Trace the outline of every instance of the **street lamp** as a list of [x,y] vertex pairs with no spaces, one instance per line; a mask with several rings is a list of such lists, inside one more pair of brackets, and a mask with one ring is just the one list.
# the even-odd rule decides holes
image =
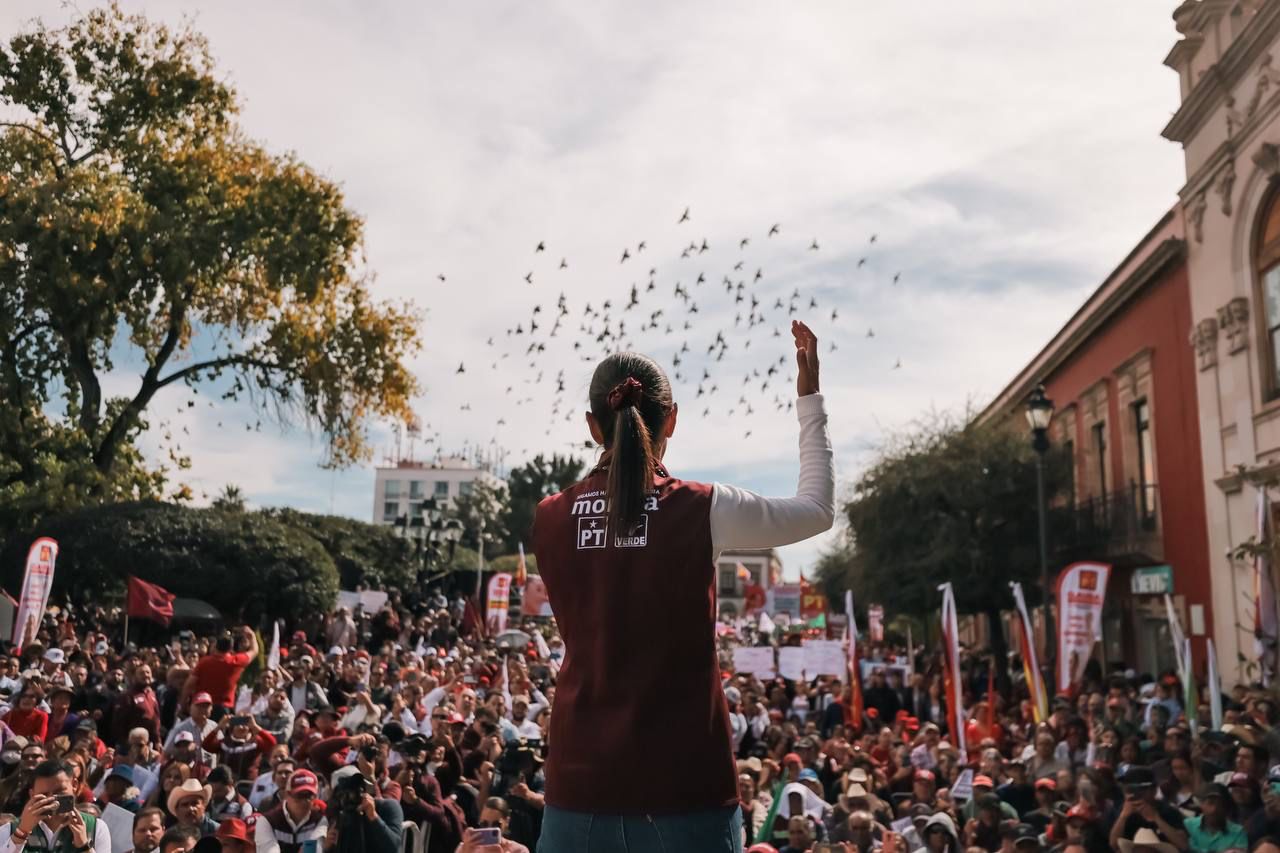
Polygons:
[[1028,400],[1026,415],[1032,434],[1032,446],[1036,454],[1036,469],[1041,587],[1045,625],[1045,659],[1051,673],[1054,672],[1053,661],[1056,646],[1052,625],[1051,594],[1047,547],[1047,509],[1044,473],[1044,457],[1049,448],[1048,430],[1054,411],[1053,401],[1046,396],[1044,386],[1038,384]]

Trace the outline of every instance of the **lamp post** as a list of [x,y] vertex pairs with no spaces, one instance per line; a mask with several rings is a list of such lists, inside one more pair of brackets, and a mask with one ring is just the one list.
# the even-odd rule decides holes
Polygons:
[[1044,460],[1049,447],[1048,430],[1054,411],[1053,401],[1046,396],[1044,386],[1038,384],[1028,400],[1026,415],[1032,434],[1032,446],[1036,454],[1036,467],[1040,576],[1040,582],[1044,612],[1045,638],[1045,660],[1051,675],[1054,671],[1055,648],[1051,602],[1052,594],[1049,574],[1047,540],[1047,509],[1044,470]]

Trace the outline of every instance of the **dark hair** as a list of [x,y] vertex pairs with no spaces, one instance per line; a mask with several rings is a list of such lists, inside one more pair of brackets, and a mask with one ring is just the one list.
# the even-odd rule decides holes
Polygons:
[[47,779],[54,778],[61,774],[65,774],[69,777],[73,774],[70,766],[61,760],[55,759],[48,759],[36,765],[33,771],[34,779]]
[[217,638],[215,647],[218,652],[222,653],[229,652],[232,648],[232,638],[228,635],[224,635]]
[[505,817],[509,817],[511,812],[510,807],[506,800],[501,797],[489,797],[484,804],[484,808],[491,809],[499,812]]
[[166,816],[163,810],[158,807],[148,807],[140,810],[134,817],[134,823],[135,827],[141,821],[153,816],[159,817],[163,823]]
[[162,853],[171,845],[180,844],[185,845],[188,841],[198,839],[200,833],[194,828],[185,827],[179,826],[175,826],[168,829],[161,838],[160,843],[157,849]]
[[673,406],[671,386],[663,369],[649,357],[636,353],[627,352],[610,354],[596,367],[590,385],[589,396],[592,413],[601,430],[608,466],[607,488],[609,524],[615,535],[622,535],[639,519],[647,490],[651,488],[657,461],[654,435],[660,435],[665,421]]

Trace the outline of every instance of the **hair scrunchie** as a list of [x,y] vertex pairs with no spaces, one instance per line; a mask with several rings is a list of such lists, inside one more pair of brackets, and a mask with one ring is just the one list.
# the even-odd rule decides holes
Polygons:
[[630,376],[616,385],[609,393],[607,400],[610,407],[613,411],[618,411],[625,407],[636,406],[641,402],[644,390],[643,385],[635,378]]

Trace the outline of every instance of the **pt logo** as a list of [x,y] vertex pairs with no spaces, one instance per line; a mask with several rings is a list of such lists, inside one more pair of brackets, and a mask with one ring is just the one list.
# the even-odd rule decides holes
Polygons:
[[642,514],[637,522],[628,532],[626,536],[615,536],[614,546],[618,548],[644,548],[647,544],[648,514]]
[[589,549],[602,549],[606,547],[606,518],[602,516],[578,518],[577,545],[578,550]]

